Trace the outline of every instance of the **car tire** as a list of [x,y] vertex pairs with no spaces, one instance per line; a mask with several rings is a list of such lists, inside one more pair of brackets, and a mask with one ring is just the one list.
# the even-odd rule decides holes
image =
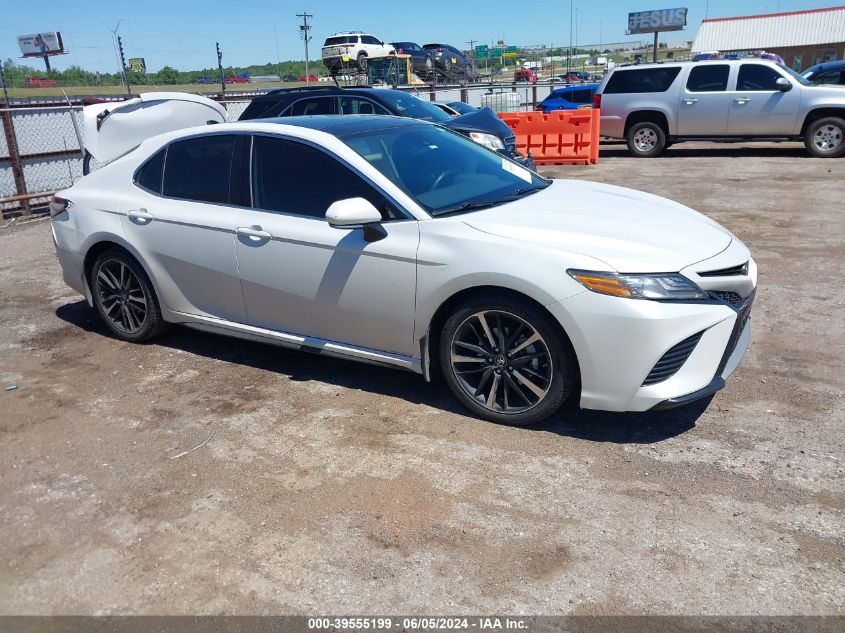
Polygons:
[[476,416],[498,423],[520,426],[531,426],[555,413],[577,384],[574,356],[571,346],[549,315],[529,303],[507,295],[497,297],[481,296],[469,299],[457,307],[443,325],[438,346],[440,368],[447,384],[458,401]]
[[632,125],[627,134],[626,139],[629,152],[632,156],[648,158],[655,157],[661,154],[665,148],[667,141],[666,134],[662,127],[657,123],[649,121],[643,121]]
[[360,53],[357,58],[356,62],[359,70],[362,72],[367,72],[368,60],[368,56],[364,53]]
[[94,305],[100,317],[114,336],[124,341],[139,342],[154,338],[166,329],[167,325],[162,316],[160,305],[153,287],[146,273],[139,263],[124,249],[115,247],[107,250],[98,256],[91,270],[90,284]]
[[845,120],[838,117],[824,117],[814,121],[807,126],[804,137],[804,141],[807,152],[813,157],[824,158],[836,158],[845,155]]

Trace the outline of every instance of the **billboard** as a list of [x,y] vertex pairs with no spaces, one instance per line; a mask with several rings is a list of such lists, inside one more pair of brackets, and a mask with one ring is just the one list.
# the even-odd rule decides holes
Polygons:
[[681,30],[686,26],[687,12],[687,8],[674,8],[676,9],[657,10],[629,13],[628,20],[628,34],[659,32]]
[[65,53],[60,32],[44,32],[42,33],[27,35],[19,35],[18,38],[19,47],[24,57],[52,55]]
[[129,70],[139,73],[146,73],[145,58],[129,58],[128,61],[127,66]]

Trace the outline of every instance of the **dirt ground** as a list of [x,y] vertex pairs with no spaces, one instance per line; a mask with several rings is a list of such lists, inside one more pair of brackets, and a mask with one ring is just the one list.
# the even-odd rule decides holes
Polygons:
[[[371,614],[375,613],[652,614],[845,614],[845,434],[843,430],[845,211],[845,160],[807,159],[796,144],[744,146],[679,145],[657,160],[632,159],[610,145],[597,166],[544,168],[546,175],[618,183],[676,199],[722,222],[750,246],[761,270],[751,349],[726,388],[711,401],[668,412],[634,415],[579,411],[574,403],[536,429],[508,428],[473,419],[457,408],[443,385],[428,385],[416,375],[324,358],[177,328],[150,345],[130,345],[111,338],[82,299],[63,284],[46,221],[0,229],[0,386],[17,385],[0,396],[0,614]],[[213,434],[203,447],[178,457]]]

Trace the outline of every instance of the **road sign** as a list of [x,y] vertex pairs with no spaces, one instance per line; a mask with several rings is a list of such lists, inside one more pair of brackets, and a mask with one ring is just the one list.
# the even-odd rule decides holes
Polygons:
[[483,59],[488,57],[488,45],[479,45],[475,47],[475,55],[476,59]]

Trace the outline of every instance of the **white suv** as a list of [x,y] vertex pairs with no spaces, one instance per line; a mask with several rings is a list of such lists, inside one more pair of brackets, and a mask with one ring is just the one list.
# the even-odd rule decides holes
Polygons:
[[327,38],[322,48],[322,60],[332,75],[347,69],[352,62],[364,73],[367,69],[368,59],[384,57],[391,54],[395,54],[395,48],[391,45],[383,42],[372,35],[357,31],[350,31],[335,34]]

